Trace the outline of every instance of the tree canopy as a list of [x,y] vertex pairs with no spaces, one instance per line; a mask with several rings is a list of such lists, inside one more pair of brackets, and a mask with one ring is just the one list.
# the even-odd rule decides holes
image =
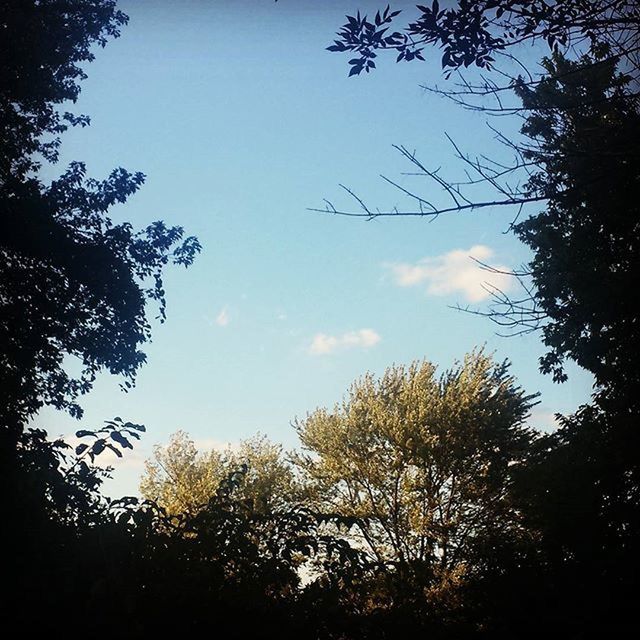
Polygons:
[[235,472],[242,471],[234,494],[237,499],[251,503],[251,508],[260,513],[268,513],[292,500],[294,489],[293,475],[283,456],[282,447],[270,442],[263,436],[256,436],[250,439],[241,441],[237,447],[199,452],[194,443],[184,431],[177,431],[166,446],[156,446],[152,458],[146,461],[144,474],[140,483],[140,490],[143,497],[154,501],[170,514],[195,514],[204,508],[226,478]]
[[[493,126],[497,139],[512,153],[514,160],[503,161],[465,150],[450,137],[455,152],[468,177],[462,181],[430,169],[405,147],[398,147],[404,157],[447,198],[443,201],[433,194],[387,180],[409,198],[413,206],[389,211],[365,204],[364,199],[350,191],[361,211],[337,209],[330,201],[324,211],[352,216],[431,216],[507,206],[515,211],[510,230],[534,252],[531,262],[511,273],[523,286],[521,293],[511,297],[496,289],[488,312],[478,311],[494,320],[509,334],[540,330],[548,352],[540,358],[541,370],[560,382],[566,379],[564,363],[571,359],[592,373],[599,389],[637,389],[639,380],[629,356],[638,340],[635,306],[629,292],[638,267],[637,178],[638,156],[638,10],[635,2],[618,2],[469,2],[462,0],[446,8],[418,5],[419,18],[402,33],[386,33],[400,12],[382,11],[371,20],[364,16],[349,17],[330,51],[357,51],[361,57],[350,60],[353,76],[366,69],[377,49],[397,49],[399,60],[424,60],[422,49],[428,45],[443,48],[442,68],[458,72],[458,80],[447,88],[428,88],[454,104],[494,116],[512,115],[522,118],[521,137],[508,138]],[[524,43],[543,41],[553,54],[541,61],[541,74],[516,60]],[[495,197],[476,198],[473,188],[482,183]],[[509,95],[517,97],[517,105],[509,101]],[[500,67],[493,59],[502,54]],[[485,69],[474,73],[470,66]],[[627,402],[636,394],[629,391]]]
[[481,351],[467,355],[463,363],[437,376],[436,367],[427,361],[389,368],[378,381],[370,374],[353,384],[346,399],[332,410],[318,409],[295,424],[304,452],[296,457],[312,505],[323,513],[337,513],[354,519],[358,542],[378,561],[405,564],[423,564],[439,575],[471,571],[474,545],[490,533],[495,536],[514,536],[518,521],[507,500],[510,473],[523,460],[532,435],[524,425],[535,396],[526,395],[508,373],[508,364],[497,364]]
[[93,45],[104,45],[109,37],[116,37],[127,19],[112,0],[75,0],[71,2],[26,0],[2,3],[0,17],[6,61],[0,72],[0,294],[0,376],[2,420],[19,423],[34,415],[44,404],[67,410],[76,417],[83,413],[76,399],[88,391],[100,370],[124,376],[124,387],[130,387],[145,357],[140,347],[151,336],[146,302],[157,302],[161,321],[166,314],[162,272],[167,263],[190,265],[201,247],[195,237],[184,238],[184,229],[158,221],[138,232],[129,222],[114,224],[109,214],[111,207],[125,202],[144,183],[144,174],[117,168],[104,181],[86,177],[85,164],[75,161],[52,184],[44,185],[35,174],[43,161],[55,162],[60,142],[58,135],[70,124],[88,124],[87,117],[61,114],[60,106],[77,98],[85,73],[80,65],[93,59]]
[[543,340],[550,352],[542,359],[543,370],[563,380],[562,361],[568,357],[592,373],[600,386],[638,389],[640,381],[632,355],[640,339],[634,300],[630,293],[640,267],[638,259],[640,244],[638,164],[640,144],[640,116],[637,99],[628,98],[630,77],[619,72],[615,60],[600,61],[585,57],[573,63],[560,55],[542,62],[548,75],[532,88],[522,81],[515,89],[528,113],[522,131],[529,141],[522,147],[522,159],[536,168],[525,186],[526,193],[544,198],[546,209],[513,226],[515,234],[533,250],[533,258],[527,267],[536,290],[535,305],[543,314],[542,326]]
[[89,117],[60,110],[59,105],[75,102],[80,93],[80,82],[87,77],[82,65],[93,60],[95,44],[104,47],[110,38],[119,37],[121,28],[128,22],[128,17],[116,8],[116,0],[5,0],[0,8],[0,26],[3,35],[2,60],[0,67],[0,184],[4,184],[12,178],[21,179],[37,170],[43,160],[56,161],[61,140],[59,136],[70,126],[89,124]]

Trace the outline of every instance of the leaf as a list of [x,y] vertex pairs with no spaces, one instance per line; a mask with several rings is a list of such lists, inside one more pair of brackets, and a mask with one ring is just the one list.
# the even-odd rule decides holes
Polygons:
[[126,448],[133,449],[133,446],[131,444],[121,433],[117,432],[113,432],[112,434],[111,432],[111,438],[115,441],[119,443],[123,448]]
[[122,452],[116,447],[113,445],[109,443],[106,444],[106,445],[109,449],[115,453],[117,457],[122,458],[123,456]]
[[95,432],[87,430],[78,430],[75,435],[79,438],[89,436],[97,437],[95,433]]
[[89,445],[83,443],[79,445],[78,445],[75,450],[76,455],[81,455],[87,448],[88,450]]
[[101,439],[95,442],[92,447],[91,450],[90,454],[93,459],[93,456],[99,455],[104,451],[106,444],[105,440]]
[[361,67],[353,66],[350,71],[348,75],[348,77],[349,77],[360,74],[360,73],[362,69]]

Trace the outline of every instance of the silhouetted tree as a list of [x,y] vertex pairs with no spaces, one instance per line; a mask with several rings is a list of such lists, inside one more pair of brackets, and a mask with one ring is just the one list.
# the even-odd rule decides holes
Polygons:
[[[25,429],[25,424],[44,404],[82,415],[76,398],[90,389],[98,371],[123,375],[128,387],[145,358],[139,347],[149,338],[148,301],[156,302],[163,320],[166,306],[161,272],[170,261],[188,266],[200,248],[196,238],[183,239],[183,229],[157,222],[138,232],[129,223],[113,224],[107,212],[113,205],[124,202],[143,183],[144,175],[117,169],[104,181],[86,179],[84,164],[74,161],[60,177],[47,186],[37,176],[43,162],[56,162],[60,135],[69,125],[88,125],[88,118],[63,112],[64,102],[76,100],[85,74],[81,65],[93,59],[93,48],[116,36],[126,19],[111,0],[9,0],[0,4],[0,179],[0,459],[3,476],[0,503],[8,516],[3,533],[3,592],[8,594],[2,610],[15,622],[32,628],[61,631],[73,619],[69,604],[78,604],[78,617],[87,620],[90,586],[105,577],[98,572],[101,547],[86,542],[109,524],[108,502],[98,491],[106,471],[87,463],[107,448],[119,456],[143,427],[116,419],[95,434],[93,443],[78,445],[75,456],[69,456],[68,446],[60,441],[50,442],[42,429]],[[68,373],[76,365],[81,374]],[[85,429],[78,436],[92,435]]]
[[[442,65],[447,77],[460,70],[456,84],[429,89],[461,106],[491,115],[517,115],[523,119],[522,138],[511,138],[491,127],[515,158],[514,163],[494,161],[482,155],[470,155],[450,140],[468,175],[462,182],[431,170],[405,147],[397,147],[419,175],[429,177],[450,202],[387,180],[409,197],[415,207],[380,211],[347,188],[360,210],[340,210],[328,201],[325,212],[368,217],[401,215],[430,216],[504,206],[516,208],[510,229],[534,251],[531,262],[512,274],[524,286],[522,295],[514,298],[494,288],[492,304],[484,314],[512,333],[540,330],[548,352],[541,360],[541,369],[563,382],[565,359],[572,359],[595,375],[597,389],[592,403],[561,419],[560,430],[535,442],[525,464],[516,469],[510,499],[534,545],[491,540],[479,556],[479,569],[468,582],[463,601],[469,616],[492,637],[538,637],[552,629],[571,638],[587,638],[626,633],[634,627],[634,601],[639,567],[640,475],[637,460],[640,380],[633,359],[640,338],[633,283],[640,271],[638,193],[640,127],[637,83],[640,16],[636,2],[497,2],[457,2],[452,8],[418,7],[421,16],[403,33],[376,35],[396,18],[387,11],[370,20],[359,15],[350,18],[330,50],[357,52],[351,61],[351,76],[371,69],[376,50],[396,49],[399,60],[424,60],[422,46],[433,43],[443,49]],[[506,62],[517,64],[518,43],[543,41],[554,53],[543,60],[541,76],[522,65],[515,75]],[[479,201],[472,193],[478,183],[491,187],[496,195]],[[485,69],[481,74],[463,70],[472,65]]]
[[[60,112],[64,102],[75,101],[80,91],[79,82],[86,76],[80,65],[93,59],[93,45],[104,45],[128,19],[111,0],[9,0],[0,6],[0,29],[3,33],[0,75],[0,363],[0,419],[18,424],[47,404],[80,416],[81,412],[76,398],[90,389],[97,373],[104,370],[125,376],[125,386],[130,386],[145,357],[140,347],[151,335],[146,312],[146,301],[157,302],[161,320],[165,313],[165,296],[161,270],[170,262],[188,266],[201,247],[195,238],[183,239],[183,229],[156,222],[139,232],[128,223],[114,224],[107,213],[111,207],[124,201],[143,184],[144,175],[116,168],[106,180],[86,179],[84,164],[74,161],[60,178],[45,186],[35,175],[43,161],[56,161],[59,136],[70,124],[88,125],[88,118]],[[68,374],[68,358],[75,359],[81,371],[79,375]]]
[[635,0],[560,0],[554,3],[541,0],[458,0],[441,7],[437,0],[429,4],[415,6],[416,17],[403,30],[388,32],[402,11],[391,11],[389,5],[370,19],[365,15],[347,16],[347,21],[337,33],[338,37],[328,49],[335,52],[344,52],[357,55],[348,62],[351,66],[350,75],[357,75],[375,68],[376,52],[387,50],[397,52],[397,61],[425,60],[425,47],[434,46],[442,50],[441,67],[448,72],[473,65],[483,69],[493,69],[497,55],[509,56],[524,43],[531,44],[542,42],[555,52],[575,47],[590,48],[602,52],[603,48],[614,57],[624,56],[637,69],[639,45],[640,12]]
[[0,76],[0,184],[32,174],[41,166],[43,160],[56,161],[61,135],[69,126],[90,124],[88,116],[62,111],[58,105],[76,101],[80,91],[79,82],[87,77],[82,65],[94,59],[93,45],[105,46],[109,38],[118,37],[122,26],[127,23],[128,17],[116,8],[116,0],[5,0],[0,7],[0,26],[2,33]]
[[[418,172],[443,191],[449,202],[440,203],[431,193],[421,193],[386,179],[410,198],[416,208],[385,211],[370,206],[348,189],[361,211],[338,209],[329,201],[324,211],[365,217],[414,215],[436,217],[441,214],[507,206],[517,211],[511,230],[534,251],[532,262],[512,274],[524,285],[521,297],[509,297],[497,289],[488,316],[512,333],[541,330],[548,352],[541,360],[541,369],[560,381],[565,379],[563,363],[569,357],[594,374],[599,387],[637,389],[640,381],[631,357],[639,338],[633,299],[628,295],[638,267],[638,142],[640,137],[637,85],[640,15],[636,2],[518,2],[486,1],[469,3],[463,0],[448,8],[418,6],[421,16],[403,35],[375,37],[393,21],[397,12],[379,12],[373,21],[361,16],[351,17],[331,50],[357,50],[364,58],[351,60],[354,71],[367,67],[362,60],[378,49],[398,48],[400,59],[411,59],[414,48],[429,44],[444,48],[443,67],[453,71],[472,64],[491,69],[491,54],[511,49],[524,42],[542,40],[556,52],[542,62],[543,75],[536,77],[525,68],[525,76],[507,77],[499,69],[494,80],[487,74],[466,76],[453,87],[433,90],[462,106],[493,115],[518,115],[523,118],[522,139],[509,139],[494,128],[497,136],[515,155],[514,162],[495,162],[484,156],[470,156],[451,141],[469,177],[461,182],[430,170],[407,147],[397,147]],[[490,187],[496,196],[478,200],[472,192],[479,183]],[[560,52],[577,47],[590,52],[571,61]],[[534,204],[545,209],[515,224]],[[516,96],[520,104],[509,103],[508,95]],[[638,394],[630,390],[629,400]]]

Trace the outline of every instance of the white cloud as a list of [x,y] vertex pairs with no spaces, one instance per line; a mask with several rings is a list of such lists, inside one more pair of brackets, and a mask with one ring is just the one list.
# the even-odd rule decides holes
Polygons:
[[224,306],[220,311],[216,317],[215,321],[218,326],[225,327],[229,324],[231,319],[229,313],[228,306]]
[[368,348],[374,346],[381,340],[381,336],[375,331],[369,328],[365,328],[355,331],[347,332],[341,335],[336,336],[320,333],[315,335],[308,350],[311,355],[324,355],[332,353],[338,350],[342,350],[352,348]]
[[[395,263],[384,265],[389,268],[398,286],[406,287],[427,284],[427,293],[440,296],[456,293],[462,293],[467,301],[477,303],[490,297],[493,287],[505,292],[513,288],[515,278],[503,273],[496,273],[482,268],[474,259],[488,264],[495,252],[485,245],[476,245],[467,250],[457,249],[438,256],[424,258],[415,263]],[[509,267],[490,263],[494,269],[500,271],[510,271]]]
[[528,420],[528,424],[534,428],[542,430],[544,432],[552,432],[560,427],[560,423],[556,417],[556,413],[549,410],[545,407],[538,406],[532,409],[531,414]]

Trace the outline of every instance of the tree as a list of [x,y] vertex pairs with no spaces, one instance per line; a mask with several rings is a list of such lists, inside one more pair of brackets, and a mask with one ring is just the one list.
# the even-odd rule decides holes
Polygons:
[[140,493],[146,498],[155,502],[170,514],[198,514],[216,493],[222,482],[233,472],[243,470],[234,494],[237,499],[249,502],[258,513],[268,513],[292,500],[293,492],[293,475],[282,454],[282,447],[268,441],[264,436],[258,435],[250,439],[241,441],[237,449],[228,448],[224,451],[212,450],[200,453],[194,443],[184,431],[177,431],[165,447],[155,446],[153,457],[145,462],[145,474],[140,481]]
[[[419,194],[404,186],[401,190],[420,206],[414,211],[378,212],[361,202],[363,213],[339,211],[330,204],[328,211],[366,217],[415,215],[436,216],[440,214],[501,206],[514,207],[517,212],[510,229],[534,252],[528,264],[510,274],[522,284],[522,295],[509,297],[498,289],[492,290],[493,300],[488,311],[475,311],[493,320],[508,334],[540,330],[548,351],[540,360],[542,372],[553,374],[555,381],[565,381],[564,362],[570,358],[594,375],[599,389],[626,395],[628,403],[634,401],[640,381],[632,355],[640,340],[633,296],[629,295],[639,267],[640,229],[638,222],[638,143],[640,139],[640,117],[637,98],[630,94],[631,77],[618,71],[616,60],[584,57],[574,63],[559,55],[543,60],[545,74],[534,86],[520,78],[512,88],[521,101],[524,117],[522,141],[514,142],[501,138],[513,152],[516,160],[510,165],[494,163],[483,157],[468,157],[456,146],[459,159],[475,174],[464,183],[447,180],[426,168],[416,155],[402,146],[401,150],[422,176],[431,177],[451,198],[451,205],[435,206],[431,194]],[[474,200],[471,189],[481,181],[496,191],[496,199]],[[537,210],[524,209],[537,203]],[[491,272],[491,265],[481,265]]]
[[[0,6],[0,28],[3,33],[3,62],[0,74],[0,338],[0,386],[1,390],[0,417],[5,424],[21,425],[46,404],[79,416],[83,413],[76,399],[90,389],[98,372],[105,371],[124,376],[124,387],[130,387],[146,357],[139,347],[151,337],[146,302],[157,302],[161,321],[165,315],[165,294],[161,272],[168,263],[190,265],[201,246],[194,237],[183,239],[184,229],[157,222],[138,232],[128,223],[114,224],[108,214],[111,207],[126,200],[142,185],[145,175],[116,168],[106,180],[86,179],[84,164],[74,161],[60,178],[45,186],[35,175],[43,161],[55,162],[61,134],[70,124],[88,125],[89,118],[61,112],[61,105],[76,99],[80,91],[79,83],[86,75],[80,64],[93,60],[93,44],[104,45],[109,37],[116,37],[127,19],[112,0],[12,0]],[[70,374],[70,360],[80,372]]]
[[[556,56],[543,62],[548,76],[532,89],[521,83],[515,89],[528,113],[522,132],[531,142],[523,148],[523,160],[536,167],[525,187],[527,193],[545,198],[546,209],[515,225],[514,232],[534,253],[528,268],[535,290],[535,304],[544,314],[542,325],[543,340],[549,351],[541,360],[543,371],[554,373],[555,379],[564,379],[562,364],[565,358],[570,358],[595,375],[597,385],[617,393],[640,388],[640,378],[632,355],[640,345],[640,334],[634,300],[630,294],[640,266],[640,190],[638,182],[640,123],[637,100],[628,98],[629,77],[618,72],[614,61],[596,62],[587,57],[575,62]],[[628,402],[636,394],[626,392]]]
[[[25,429],[25,423],[47,404],[81,417],[77,398],[88,391],[100,370],[124,376],[123,387],[129,388],[145,358],[139,346],[149,339],[151,326],[147,316],[147,302],[157,303],[161,321],[165,315],[164,267],[171,262],[188,266],[201,247],[195,238],[184,238],[183,229],[156,222],[138,232],[129,223],[113,224],[108,214],[112,206],[125,202],[143,183],[145,175],[116,169],[104,180],[86,179],[84,164],[74,161],[60,177],[46,186],[37,175],[44,162],[56,162],[61,135],[68,126],[88,124],[89,118],[62,111],[65,103],[77,99],[85,73],[81,65],[93,59],[94,45],[104,45],[128,21],[111,0],[9,0],[0,4],[0,216],[0,458],[3,470],[2,501],[9,516],[5,530],[4,590],[10,593],[6,608],[23,626],[26,620],[50,632],[67,625],[69,605],[89,608],[91,591],[104,580],[105,571],[97,566],[110,525],[107,500],[98,492],[105,471],[85,463],[107,448],[118,454],[143,427],[116,419],[95,433],[92,445],[80,444],[71,458],[63,441],[50,442],[44,429]],[[85,429],[76,435],[92,435]]]
[[[516,211],[510,230],[534,251],[531,262],[510,274],[522,284],[522,295],[510,297],[495,288],[490,310],[477,312],[497,322],[508,334],[540,330],[548,351],[540,360],[541,370],[560,382],[566,379],[564,364],[570,358],[595,375],[598,388],[626,394],[628,402],[636,397],[639,380],[630,354],[640,339],[632,297],[628,295],[638,267],[638,141],[640,134],[637,91],[638,69],[638,31],[640,16],[636,3],[622,1],[585,3],[568,0],[556,3],[487,1],[471,3],[462,0],[451,8],[418,6],[420,18],[408,26],[406,34],[381,35],[399,12],[378,12],[373,22],[361,16],[350,17],[330,51],[359,51],[362,57],[352,59],[352,73],[363,70],[376,49],[398,49],[398,59],[423,59],[421,46],[437,45],[444,49],[442,65],[449,73],[474,65],[491,71],[495,63],[491,56],[515,49],[516,45],[543,40],[555,53],[542,61],[542,75],[536,76],[522,65],[523,76],[510,76],[502,69],[494,69],[498,81],[483,73],[462,75],[451,89],[430,88],[459,105],[491,115],[519,115],[523,120],[521,140],[510,140],[494,128],[497,138],[514,154],[513,162],[494,161],[486,156],[470,156],[449,138],[468,175],[462,181],[430,170],[407,147],[396,147],[421,175],[430,178],[450,201],[441,203],[430,193],[418,192],[387,178],[411,200],[416,208],[387,211],[371,207],[351,191],[362,211],[339,210],[329,201],[324,211],[354,216],[428,216],[509,206]],[[473,191],[481,183],[493,190],[495,197],[476,198]],[[573,60],[561,53],[577,50],[589,51]],[[508,95],[516,96],[520,104],[509,103]],[[604,239],[594,246],[593,237]]]
[[94,59],[93,44],[105,46],[109,38],[118,37],[122,26],[126,25],[128,17],[116,8],[116,0],[5,0],[0,8],[0,26],[3,40],[2,63],[0,67],[0,183],[4,185],[10,178],[21,179],[37,171],[43,160],[56,161],[60,142],[59,135],[70,126],[89,124],[89,117],[60,111],[57,105],[76,100],[80,92],[79,81],[87,77],[81,65]]
[[508,373],[508,363],[497,364],[481,351],[467,355],[463,363],[437,376],[435,366],[425,361],[389,368],[379,381],[369,374],[353,384],[346,399],[332,410],[318,409],[295,424],[304,452],[295,458],[305,480],[309,503],[323,513],[337,513],[353,520],[356,541],[377,561],[403,567],[426,567],[432,586],[473,572],[475,548],[486,538],[520,536],[518,516],[509,502],[508,493],[513,471],[524,460],[532,435],[524,423],[535,396],[525,394]]
[[[634,623],[634,604],[628,595],[637,591],[640,476],[636,462],[639,376],[633,359],[640,337],[633,293],[639,267],[638,187],[640,126],[638,97],[640,16],[636,2],[459,2],[451,9],[419,7],[420,19],[392,42],[375,41],[375,33],[389,24],[388,13],[372,23],[358,15],[350,18],[331,50],[359,52],[351,62],[351,76],[367,70],[376,50],[396,47],[400,60],[424,60],[420,46],[434,43],[444,49],[442,65],[448,78],[455,70],[458,81],[444,88],[427,88],[458,105],[490,115],[522,117],[522,139],[511,139],[492,126],[497,138],[514,154],[512,164],[467,154],[450,138],[456,154],[469,175],[459,181],[430,170],[407,147],[397,147],[422,176],[430,178],[450,201],[439,203],[430,193],[418,192],[389,180],[410,198],[414,206],[405,210],[379,211],[351,192],[361,211],[341,211],[328,202],[327,211],[370,218],[379,215],[437,216],[441,214],[507,206],[515,209],[510,229],[534,251],[531,262],[512,274],[523,284],[523,295],[513,298],[496,289],[489,311],[473,311],[491,318],[510,333],[540,330],[548,351],[540,360],[542,370],[565,381],[564,361],[572,359],[595,375],[596,389],[592,403],[563,418],[556,434],[538,440],[517,475],[511,497],[537,544],[488,557],[474,591],[486,628],[521,629],[525,624],[534,638],[553,626],[558,633],[588,637],[631,629]],[[552,51],[538,74],[515,58],[518,43],[543,40]],[[496,196],[478,200],[472,190],[479,183],[492,187]],[[523,587],[533,596],[520,603]],[[512,61],[520,70],[505,69],[505,61]],[[483,72],[462,71],[475,63]],[[533,621],[531,610],[542,613]]]

